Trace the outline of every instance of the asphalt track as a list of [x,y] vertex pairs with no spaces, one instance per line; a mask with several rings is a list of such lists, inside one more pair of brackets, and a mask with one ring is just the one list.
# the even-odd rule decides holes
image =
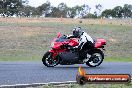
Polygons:
[[57,82],[74,81],[78,70],[78,67],[81,66],[85,69],[87,74],[103,74],[101,73],[110,74],[130,74],[132,77],[132,62],[103,62],[99,67],[93,68],[89,67],[85,65],[79,64],[81,65],[64,65],[66,66],[59,65],[55,67],[49,67],[51,68],[46,67],[40,62],[0,62],[0,85],[5,85],[22,84],[40,83]]

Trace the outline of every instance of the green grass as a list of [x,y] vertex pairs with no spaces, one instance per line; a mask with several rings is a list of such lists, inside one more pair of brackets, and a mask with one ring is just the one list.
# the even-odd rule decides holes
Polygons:
[[[0,57],[0,61],[41,61],[43,56],[44,55],[33,55],[31,56],[2,56]],[[118,57],[114,58],[111,57],[111,58],[106,57],[104,60],[104,62],[132,62],[132,58],[122,58]]]
[[[37,56],[33,55],[31,56],[2,56],[0,57],[0,61],[41,61],[43,56],[44,55],[35,55]],[[116,57],[112,58],[106,57],[104,60],[104,62],[132,62],[132,58],[124,58]]]
[[42,60],[42,56],[40,55],[41,56],[37,56],[33,55],[35,56],[4,56],[0,57],[0,61],[41,61]]
[[123,57],[125,58],[117,57],[113,57],[109,58],[111,57],[107,57],[103,60],[106,62],[132,62],[132,58],[130,56],[129,58]]
[[[81,26],[84,30],[94,38],[103,38],[107,41],[107,45],[105,47],[106,49],[105,56],[106,54],[105,59],[104,61],[109,62],[115,62],[113,61],[120,62],[132,62],[132,40],[131,42],[132,34],[132,26],[120,25],[113,24],[115,25],[109,24],[100,25],[98,24],[93,24],[81,23],[83,24],[75,23],[68,23],[66,24],[62,22],[34,22],[24,23],[20,23],[14,22],[16,23],[6,22],[0,22],[0,61],[23,61],[27,60],[32,61],[41,60],[42,57],[45,52],[50,49],[50,41],[55,37],[57,32],[61,32],[63,34],[71,34],[73,28],[77,26]],[[29,36],[25,36],[26,33],[31,33],[31,35]],[[27,28],[27,30],[24,29]]]
[[37,87],[31,87],[34,88],[132,88],[132,83],[128,83],[130,84],[87,84],[83,85],[75,84],[70,84],[56,85],[48,85]]

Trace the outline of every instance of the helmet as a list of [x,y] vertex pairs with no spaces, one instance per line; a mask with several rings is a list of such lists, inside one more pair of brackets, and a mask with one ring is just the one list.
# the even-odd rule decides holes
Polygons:
[[80,37],[82,33],[81,27],[77,27],[73,29],[73,35],[76,37]]

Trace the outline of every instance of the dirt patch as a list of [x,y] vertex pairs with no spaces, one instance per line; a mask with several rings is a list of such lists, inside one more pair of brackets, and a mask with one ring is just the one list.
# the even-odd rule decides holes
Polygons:
[[64,18],[0,18],[0,22],[4,22],[15,23],[30,23],[45,22],[53,22],[60,23],[69,24],[73,24],[78,23],[79,24],[81,20],[81,24],[93,24],[91,25],[95,24],[99,24],[104,25],[104,24],[115,25],[119,25],[123,26],[124,25],[128,26],[132,26],[132,19],[78,19]]

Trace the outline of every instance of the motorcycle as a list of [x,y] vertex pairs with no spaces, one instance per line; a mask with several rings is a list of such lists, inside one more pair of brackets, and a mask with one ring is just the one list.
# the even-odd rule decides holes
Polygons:
[[96,39],[94,42],[94,48],[89,50],[90,49],[87,49],[80,54],[80,52],[74,49],[69,49],[68,45],[69,46],[74,47],[78,45],[78,38],[72,38],[68,39],[66,35],[61,35],[61,33],[58,33],[56,39],[55,37],[51,43],[51,50],[47,51],[44,55],[42,59],[43,64],[48,67],[53,67],[59,64],[62,65],[69,65],[78,64],[82,64],[87,63],[85,64],[91,67],[95,67],[98,66],[103,62],[104,56],[103,50],[105,50],[104,47],[106,44],[106,40],[102,39]]

